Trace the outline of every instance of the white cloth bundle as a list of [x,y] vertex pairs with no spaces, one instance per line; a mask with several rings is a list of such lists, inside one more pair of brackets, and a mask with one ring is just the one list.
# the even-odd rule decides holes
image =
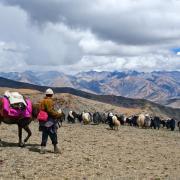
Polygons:
[[20,93],[16,92],[11,92],[7,91],[3,94],[9,99],[11,105],[12,104],[23,103],[26,107],[27,105],[23,97]]

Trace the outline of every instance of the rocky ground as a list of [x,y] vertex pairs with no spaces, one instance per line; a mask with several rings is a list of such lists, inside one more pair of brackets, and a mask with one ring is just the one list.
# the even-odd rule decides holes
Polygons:
[[38,131],[38,122],[33,122],[30,127],[31,127],[33,134],[25,148],[17,147],[17,127],[14,125],[8,125],[2,124],[0,127],[0,137],[2,141],[0,149],[0,179],[6,179],[10,180],[15,179],[54,179],[52,180],[61,179],[103,179],[122,179],[126,180],[133,179],[180,179],[180,134],[177,130],[173,132],[161,129],[162,130],[139,129],[126,126],[120,127],[119,131],[109,130],[107,125],[93,125],[65,124],[58,130],[59,144],[62,150],[62,154],[56,155],[52,153],[53,149],[49,139],[47,149],[47,153],[43,155],[39,154],[39,147],[41,135]]

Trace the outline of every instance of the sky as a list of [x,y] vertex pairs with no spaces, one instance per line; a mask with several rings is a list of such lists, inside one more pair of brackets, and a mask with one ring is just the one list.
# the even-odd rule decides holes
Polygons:
[[93,70],[100,71],[122,71],[127,70],[148,71],[165,70],[169,71],[174,70],[180,71],[180,0],[80,0],[32,0],[28,1],[22,0],[0,0],[0,71],[3,72],[32,70],[35,71],[44,71],[55,70],[71,74],[76,72]]

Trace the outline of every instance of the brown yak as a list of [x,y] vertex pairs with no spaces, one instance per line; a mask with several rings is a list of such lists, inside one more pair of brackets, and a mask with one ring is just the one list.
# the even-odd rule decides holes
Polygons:
[[[18,143],[20,147],[23,147],[28,140],[32,134],[31,129],[30,131],[29,125],[35,118],[36,120],[37,115],[39,111],[39,106],[34,104],[32,108],[32,117],[30,118],[15,118],[4,116],[3,116],[1,112],[0,115],[0,125],[1,123],[2,122],[8,124],[17,124],[18,128],[19,143]],[[22,141],[22,129],[24,129],[27,133],[28,134],[26,138]],[[3,109],[2,111],[3,107],[3,103],[1,98],[0,100],[0,110],[2,113]],[[0,141],[1,143],[1,138]]]

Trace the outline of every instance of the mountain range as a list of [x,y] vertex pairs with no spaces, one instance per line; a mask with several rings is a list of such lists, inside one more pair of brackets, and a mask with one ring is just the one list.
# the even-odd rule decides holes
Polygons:
[[[81,106],[90,106],[90,101],[94,101],[95,104],[100,102],[101,103],[108,104],[114,106],[131,110],[134,112],[138,109],[145,113],[149,113],[154,116],[155,115],[168,118],[173,118],[177,120],[179,120],[180,114],[180,109],[176,108],[168,107],[149,101],[144,99],[134,99],[120,96],[110,95],[99,95],[86,92],[68,87],[54,87],[53,89],[56,94],[63,94],[63,93],[67,94],[68,98],[68,102],[72,100],[72,99],[76,99],[78,100],[80,98],[74,98],[77,97],[84,98],[83,103],[81,101]],[[37,95],[42,97],[45,91],[48,87],[47,86],[43,86],[35,85],[27,83],[15,81],[0,77],[0,91],[2,95],[5,90],[9,89],[10,91],[14,90],[23,91],[27,92],[23,95],[28,95],[33,100],[33,96],[29,94],[33,90]],[[37,100],[37,96],[35,99]],[[103,109],[103,107],[100,108]]]
[[145,99],[162,104],[171,106],[171,103],[174,107],[178,107],[180,99],[180,71],[168,71],[142,72],[132,71],[120,72],[116,71],[112,72],[106,71],[99,72],[95,71],[82,72],[72,75],[65,74],[57,71],[38,72],[26,71],[24,72],[1,72],[0,77],[8,78],[9,79],[19,81],[42,86],[59,87],[69,87],[80,90],[88,92],[95,94],[104,95],[112,95],[128,97],[128,98]]

